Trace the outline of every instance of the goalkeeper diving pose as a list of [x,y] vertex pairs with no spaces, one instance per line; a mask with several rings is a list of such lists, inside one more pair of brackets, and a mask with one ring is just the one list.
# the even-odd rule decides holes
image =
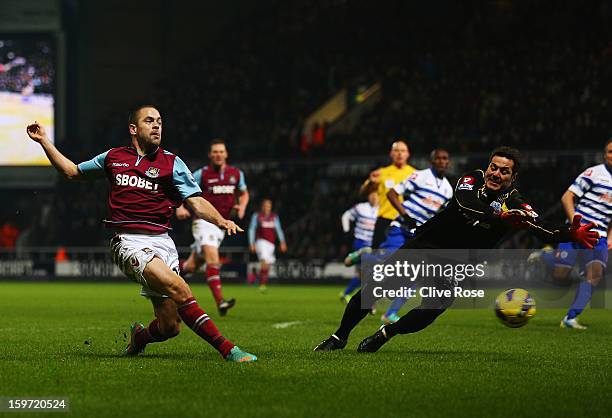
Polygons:
[[[527,229],[537,234],[545,241],[565,242],[569,241],[576,242],[587,248],[593,248],[600,236],[593,230],[594,224],[580,225],[581,215],[574,216],[571,226],[549,225],[537,221],[537,214],[513,185],[519,171],[519,151],[509,147],[497,147],[491,154],[486,171],[476,170],[461,177],[455,188],[455,195],[447,207],[416,230],[416,237],[402,245],[402,249],[460,249],[493,248],[502,237],[512,230]],[[453,297],[429,298],[419,306],[410,311],[393,324],[383,325],[377,332],[361,341],[358,347],[359,352],[375,352],[395,335],[417,332],[432,324],[454,301]],[[345,348],[351,330],[368,314],[368,310],[360,308],[361,290],[352,297],[345,310],[339,328],[328,338],[315,347],[315,351],[329,351]],[[453,277],[441,285],[452,288]]]

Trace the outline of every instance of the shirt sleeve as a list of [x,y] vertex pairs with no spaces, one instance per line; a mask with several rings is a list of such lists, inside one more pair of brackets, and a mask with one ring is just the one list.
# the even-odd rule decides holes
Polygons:
[[249,224],[248,233],[249,244],[254,245],[257,226],[257,213],[253,213],[251,220]]
[[174,161],[173,174],[173,183],[180,196],[184,200],[193,196],[199,195],[202,193],[200,188],[186,164],[177,156]]
[[404,180],[393,187],[393,188],[398,195],[402,196],[407,192],[411,193],[415,191],[416,187],[415,181],[417,177],[417,173],[414,173],[408,177]]
[[342,227],[344,232],[349,232],[350,230],[350,223],[356,220],[355,219],[356,210],[354,206],[352,208],[346,211],[342,214],[341,219]]
[[571,192],[578,197],[582,197],[585,193],[589,191],[593,184],[593,181],[589,178],[593,170],[588,169],[577,177],[573,183],[568,189]]
[[241,191],[245,191],[247,190],[247,186],[245,176],[242,170],[239,170],[240,175],[240,179],[238,185],[238,189]]
[[83,175],[87,177],[100,177],[104,175],[105,171],[104,165],[105,159],[109,151],[100,154],[87,161],[82,162],[77,165],[78,171]]
[[540,220],[538,214],[518,191],[515,191],[510,197],[507,203],[508,209],[520,209],[529,212],[533,219],[533,222],[529,222],[530,226],[531,226],[530,231],[536,235],[541,240],[546,243],[568,242],[572,240],[569,226]]
[[275,216],[275,220],[274,220],[276,232],[278,237],[278,240],[281,242],[285,242],[285,238],[283,230],[281,226],[280,219],[278,216]]
[[194,181],[199,185],[201,184],[202,174],[202,170],[201,168],[197,170],[193,173]]

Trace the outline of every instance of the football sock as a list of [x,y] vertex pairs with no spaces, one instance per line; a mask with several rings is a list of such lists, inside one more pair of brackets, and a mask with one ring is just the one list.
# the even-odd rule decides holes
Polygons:
[[220,266],[217,264],[207,264],[206,269],[206,273],[207,283],[212,293],[217,305],[219,305],[223,299],[221,283],[220,276]]
[[364,317],[368,315],[370,309],[361,309],[361,289],[351,298],[345,309],[340,326],[334,334],[339,338],[343,340],[348,339],[351,331]]
[[156,318],[149,324],[147,328],[136,334],[135,338],[135,342],[138,347],[143,348],[149,343],[166,341],[169,337],[166,337],[160,332],[158,319]]
[[209,316],[201,309],[194,297],[191,297],[183,304],[178,307],[178,313],[185,324],[191,328],[194,332],[220,352],[223,357],[226,357],[234,346],[230,341],[223,337]]
[[343,295],[345,296],[350,295],[353,291],[361,286],[361,282],[359,277],[353,277],[344,291]]
[[584,309],[591,299],[593,293],[595,288],[592,284],[586,281],[582,281],[577,289],[575,297],[573,302],[570,308],[567,313],[568,319],[572,319],[576,317],[581,314]]
[[417,308],[413,309],[403,316],[397,322],[384,326],[386,337],[390,338],[398,334],[404,334],[417,332],[425,328],[435,321],[435,319],[443,313],[446,309],[426,309]]
[[395,298],[392,302],[390,306],[385,314],[387,317],[394,314],[397,314],[401,308],[406,302],[409,299],[405,298]]
[[269,269],[270,268],[263,269],[263,267],[260,271],[260,285],[265,285],[268,283]]

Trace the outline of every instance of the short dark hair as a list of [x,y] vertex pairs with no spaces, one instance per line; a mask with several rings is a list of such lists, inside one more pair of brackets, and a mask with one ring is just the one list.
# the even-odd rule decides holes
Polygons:
[[211,141],[210,140],[209,147],[209,151],[212,149],[213,145],[222,144],[227,147],[224,139],[220,138],[216,138]]
[[450,156],[449,152],[446,149],[442,148],[436,148],[432,150],[430,154],[430,161],[433,161],[435,157],[436,154],[441,152],[446,153]]
[[506,146],[499,146],[492,151],[489,158],[489,163],[493,157],[497,156],[506,158],[511,160],[514,162],[513,173],[514,174],[518,173],[520,166],[520,153],[518,149]]
[[604,152],[606,152],[606,150],[609,144],[612,143],[612,137],[610,137],[606,142],[604,146]]
[[141,104],[131,109],[130,113],[129,111],[128,122],[130,124],[136,124],[137,122],[137,116],[140,110],[144,109],[145,108],[153,108],[157,110],[159,110],[156,105],[148,104]]

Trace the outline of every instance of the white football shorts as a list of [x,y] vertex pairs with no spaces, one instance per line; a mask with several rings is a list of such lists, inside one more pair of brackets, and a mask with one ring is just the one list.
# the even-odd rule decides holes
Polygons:
[[226,232],[213,224],[201,219],[197,219],[192,221],[192,233],[194,238],[194,242],[190,247],[199,255],[201,255],[201,249],[203,245],[219,248]]
[[157,235],[149,234],[131,234],[121,233],[114,236],[110,242],[111,256],[114,262],[127,277],[141,284],[142,288],[140,294],[146,297],[168,297],[151,290],[143,274],[144,270],[147,264],[156,256],[162,260],[172,270],[178,274],[179,272],[179,263],[178,254],[174,242],[167,233]]
[[263,261],[269,264],[274,264],[276,260],[275,257],[275,245],[267,240],[263,239],[257,239],[255,242],[255,247],[258,260]]

